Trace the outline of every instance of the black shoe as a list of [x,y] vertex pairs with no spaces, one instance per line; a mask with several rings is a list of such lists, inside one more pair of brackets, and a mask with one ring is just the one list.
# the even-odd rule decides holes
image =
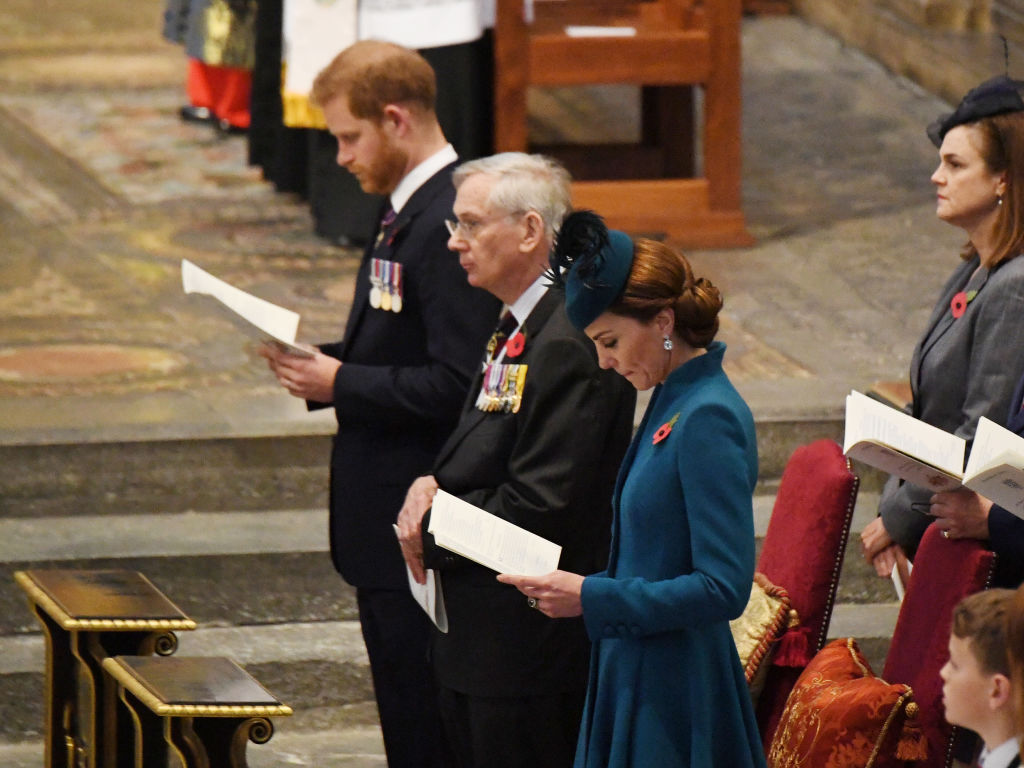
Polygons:
[[224,135],[241,135],[247,133],[247,128],[236,126],[223,119],[217,120],[216,127],[218,132]]
[[180,119],[186,122],[207,123],[212,123],[217,120],[209,108],[189,105],[180,108],[179,113]]

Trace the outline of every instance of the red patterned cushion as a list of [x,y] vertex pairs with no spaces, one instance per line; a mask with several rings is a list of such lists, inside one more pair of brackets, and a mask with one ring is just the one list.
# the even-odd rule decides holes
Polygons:
[[890,684],[875,676],[852,638],[834,640],[818,653],[799,677],[788,699],[768,754],[768,768],[893,768],[924,758],[924,742],[916,725],[917,708],[911,687],[901,684]]

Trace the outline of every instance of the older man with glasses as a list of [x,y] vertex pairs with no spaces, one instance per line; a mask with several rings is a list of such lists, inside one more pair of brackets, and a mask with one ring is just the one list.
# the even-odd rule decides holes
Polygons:
[[506,304],[501,323],[489,342],[456,429],[440,451],[432,474],[415,480],[399,516],[399,534],[407,564],[422,583],[426,567],[439,569],[449,623],[448,632],[433,631],[432,661],[440,689],[441,718],[459,768],[566,768],[572,764],[586,683],[590,647],[580,619],[551,620],[532,608],[517,590],[497,582],[494,572],[436,546],[426,530],[428,510],[438,487],[563,547],[560,566],[591,574],[606,566],[611,510],[610,501],[616,473],[631,434],[636,392],[623,378],[599,368],[593,343],[567,321],[562,292],[550,288],[544,275],[556,230],[569,207],[569,176],[563,168],[545,157],[507,153],[462,164],[452,176],[457,190],[448,246],[457,253],[470,285],[485,289]]

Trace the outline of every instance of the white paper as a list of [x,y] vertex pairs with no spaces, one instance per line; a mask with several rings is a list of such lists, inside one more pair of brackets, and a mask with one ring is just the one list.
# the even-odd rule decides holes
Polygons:
[[982,416],[979,423],[971,452],[964,475],[964,485],[1019,517],[1024,518],[1024,438]]
[[183,290],[187,294],[197,293],[211,296],[262,333],[264,337],[277,344],[287,352],[304,357],[313,357],[313,352],[294,344],[300,318],[299,314],[245,292],[214,276],[184,258],[181,264]]
[[[448,622],[440,578],[434,569],[426,569],[426,584],[420,584],[416,581],[410,568],[406,564],[407,578],[411,594],[439,630],[444,633],[448,633]],[[393,525],[396,535],[398,535],[398,527]]]
[[429,532],[434,535],[437,544],[498,572],[521,575],[543,575],[557,569],[561,551],[560,546],[487,512],[440,489],[433,499]]
[[632,37],[636,35],[636,29],[632,27],[606,26],[592,26],[575,25],[565,27],[565,32],[568,37]]
[[[906,586],[900,572],[900,565],[897,561],[891,572],[891,578],[897,595],[898,601],[902,602],[905,596]],[[906,560],[904,562],[908,580],[913,568],[912,561]]]
[[916,484],[937,491],[954,489],[960,486],[962,477],[966,442],[962,439],[857,392],[851,392],[846,401],[846,415],[844,449],[845,454]]
[[494,26],[495,0],[360,0],[358,15],[358,39],[379,39],[416,49],[423,49],[471,42],[480,38],[484,30]]

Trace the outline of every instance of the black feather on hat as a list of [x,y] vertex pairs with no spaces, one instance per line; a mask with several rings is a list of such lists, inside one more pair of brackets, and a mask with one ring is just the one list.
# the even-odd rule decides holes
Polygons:
[[1003,74],[986,81],[969,91],[961,101],[954,112],[943,115],[929,125],[926,130],[928,137],[936,147],[940,147],[945,136],[952,128],[988,117],[1018,111],[1024,111],[1024,100],[1019,93],[1024,87],[1024,82],[1013,80]]

